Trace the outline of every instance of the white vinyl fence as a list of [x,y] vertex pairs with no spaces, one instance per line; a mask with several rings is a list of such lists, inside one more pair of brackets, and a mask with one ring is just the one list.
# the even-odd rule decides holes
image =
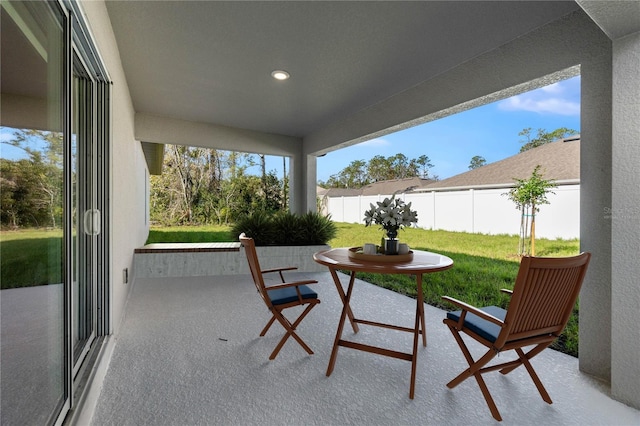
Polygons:
[[[504,194],[510,191],[508,187],[489,189],[470,189],[454,191],[434,191],[397,194],[397,197],[412,203],[412,209],[418,212],[418,227],[426,229],[455,231],[495,235],[500,234],[518,235],[520,227],[520,211],[516,209],[515,204]],[[552,190],[555,194],[547,193],[548,204],[540,206],[540,210],[536,215],[536,237],[552,239],[579,239],[580,217],[580,184],[559,186]],[[364,211],[370,208],[370,203],[381,201],[390,195],[372,196],[329,197],[326,201],[326,212],[330,214],[333,222],[364,223]]]

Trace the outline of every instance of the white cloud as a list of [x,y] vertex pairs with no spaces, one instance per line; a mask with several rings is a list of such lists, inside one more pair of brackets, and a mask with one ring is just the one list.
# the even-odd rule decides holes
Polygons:
[[553,114],[571,116],[580,115],[580,103],[575,101],[559,97],[548,97],[538,96],[532,93],[526,93],[509,98],[499,103],[498,108],[508,111],[516,111],[521,110],[545,114]]
[[0,142],[7,142],[13,138],[13,133],[11,132],[5,131],[4,127],[3,129],[0,130]]
[[498,103],[498,108],[507,111],[528,111],[543,114],[551,114],[569,116],[576,116],[580,114],[580,101],[579,80],[578,76],[571,79],[554,83],[544,87],[506,99]]

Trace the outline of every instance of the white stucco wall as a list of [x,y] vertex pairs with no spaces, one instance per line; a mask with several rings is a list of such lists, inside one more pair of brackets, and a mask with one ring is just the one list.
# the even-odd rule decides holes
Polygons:
[[[505,234],[518,235],[520,227],[520,212],[504,193],[508,192],[508,188],[500,189],[475,189],[456,191],[438,191],[403,194],[397,196],[405,201],[412,203],[412,209],[418,212],[418,227],[428,229],[487,234],[492,235]],[[575,239],[580,237],[580,185],[565,185],[554,189],[548,196],[549,204],[540,206],[540,211],[536,217],[536,236],[540,238],[557,239]],[[370,205],[391,195],[372,196],[332,197],[326,201],[327,211],[335,222],[363,223],[364,211],[370,209]]]
[[104,2],[81,2],[99,51],[112,80],[112,110],[111,183],[111,316],[112,332],[117,333],[123,314],[131,283],[127,284],[123,282],[123,269],[128,268],[132,277],[133,256],[134,248],[144,245],[148,234],[146,185],[149,177],[140,142],[134,139],[134,111],[116,43]]
[[579,327],[580,353],[579,364],[582,371],[600,378],[608,382],[611,380],[611,350],[612,340],[611,317],[612,313],[611,296],[611,269],[612,265],[611,248],[612,244],[611,223],[602,212],[611,206],[612,180],[611,139],[611,41],[601,33],[604,39],[599,43],[594,43],[591,57],[585,57],[581,65],[581,236],[581,249],[593,253],[580,296],[580,314]]
[[611,374],[612,394],[615,398],[640,409],[640,331],[638,331],[638,308],[640,304],[640,265],[638,261],[638,251],[640,247],[640,174],[638,170],[640,163],[640,32],[614,41],[613,49],[613,187],[611,219],[613,236],[612,255],[612,340],[614,344],[611,346],[612,368]]

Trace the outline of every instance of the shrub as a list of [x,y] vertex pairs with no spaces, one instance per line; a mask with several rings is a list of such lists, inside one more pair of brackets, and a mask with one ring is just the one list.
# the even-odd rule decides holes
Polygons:
[[299,220],[302,224],[305,245],[319,245],[326,244],[337,235],[337,228],[334,222],[330,218],[330,216],[324,216],[315,212],[307,212],[299,217]]
[[240,219],[236,221],[232,228],[232,233],[236,239],[241,233],[245,233],[247,237],[253,238],[256,245],[270,245],[274,239],[274,236],[271,216],[267,213],[263,211],[258,211],[241,217]]
[[319,245],[326,244],[336,236],[337,228],[330,218],[315,212],[309,212],[301,215],[288,212],[279,212],[275,214],[270,214],[263,212],[258,212],[241,218],[232,226],[232,233],[237,236],[244,232],[249,237],[253,238],[257,246],[274,245]]

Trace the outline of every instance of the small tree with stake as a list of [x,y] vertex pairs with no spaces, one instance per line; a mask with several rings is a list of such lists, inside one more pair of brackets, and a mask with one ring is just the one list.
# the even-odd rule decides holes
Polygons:
[[[535,257],[535,215],[539,210],[539,206],[543,204],[549,204],[546,193],[553,192],[549,190],[558,186],[551,180],[545,180],[539,171],[541,166],[537,165],[528,179],[515,179],[517,185],[505,194],[516,204],[516,208],[521,211],[521,215],[520,238],[519,242],[518,255],[521,256],[529,254]],[[528,236],[531,239],[528,248],[526,242]]]

